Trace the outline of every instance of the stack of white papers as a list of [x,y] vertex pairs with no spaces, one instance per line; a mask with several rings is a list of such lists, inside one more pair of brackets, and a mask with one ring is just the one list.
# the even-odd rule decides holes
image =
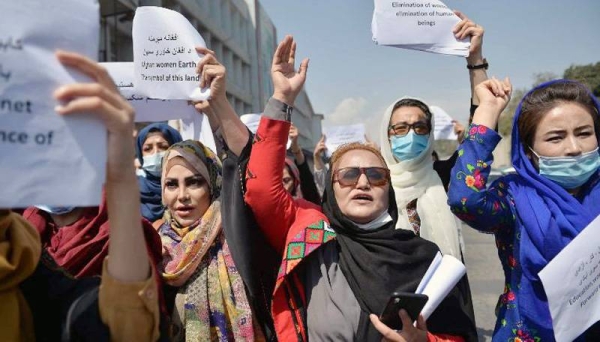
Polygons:
[[421,312],[426,321],[443,300],[466,273],[466,267],[459,260],[452,256],[448,255],[443,256],[438,252],[432,263],[424,276],[415,293],[428,295],[429,299]]
[[461,20],[453,11],[440,1],[436,0],[395,1],[389,0],[374,0],[375,4],[372,25],[373,40],[379,45],[383,45],[442,54],[467,57],[469,53],[470,43],[469,39],[461,41],[456,39],[452,30]]

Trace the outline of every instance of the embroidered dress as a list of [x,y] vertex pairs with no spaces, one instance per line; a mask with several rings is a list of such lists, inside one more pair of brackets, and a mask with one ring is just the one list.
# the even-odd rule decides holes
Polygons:
[[[522,214],[520,219],[517,214],[519,212],[515,203],[515,184],[520,184],[519,175],[511,175],[502,177],[494,182],[486,190],[486,182],[493,159],[492,152],[501,138],[496,132],[484,126],[472,125],[467,133],[466,137],[459,150],[459,157],[452,173],[449,196],[449,202],[455,215],[468,224],[481,232],[494,234],[505,277],[505,286],[496,306],[497,320],[493,335],[493,341],[554,341],[553,332],[540,326],[522,314],[524,306],[531,306],[532,298],[531,292],[525,293],[523,281],[524,276],[522,242],[526,230],[521,223],[526,213]],[[598,184],[598,176],[596,180],[589,184],[590,190]],[[537,209],[532,211],[548,210],[544,206],[538,205]],[[535,299],[543,302],[547,299],[543,298]],[[535,283],[527,285],[535,288]],[[547,300],[545,305],[547,311]],[[524,246],[529,246],[530,242]]]

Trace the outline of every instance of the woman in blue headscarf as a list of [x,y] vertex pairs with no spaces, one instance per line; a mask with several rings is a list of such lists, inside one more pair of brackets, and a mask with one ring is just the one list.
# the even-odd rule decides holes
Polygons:
[[[497,307],[497,321],[493,337],[493,341],[555,341],[554,333],[547,298],[538,273],[600,213],[600,156],[598,152],[600,127],[599,106],[596,98],[582,84],[567,80],[556,80],[537,86],[523,98],[515,114],[512,135],[512,162],[517,173],[500,178],[486,188],[486,182],[493,159],[492,152],[501,138],[492,128],[496,126],[500,114],[508,103],[512,87],[508,79],[504,81],[492,79],[475,88],[481,103],[475,114],[467,135],[459,150],[459,158],[453,170],[449,193],[449,203],[457,216],[479,231],[495,234],[499,255],[505,274],[505,288]],[[600,324],[596,323],[579,337],[577,341],[598,341]]]
[[164,123],[154,123],[147,126],[140,131],[137,137],[136,146],[136,157],[141,166],[141,171],[138,176],[138,182],[140,187],[142,216],[151,222],[155,221],[163,217],[164,209],[162,202],[161,181],[162,163],[162,159],[167,149],[172,145],[182,141],[180,133],[175,129]]

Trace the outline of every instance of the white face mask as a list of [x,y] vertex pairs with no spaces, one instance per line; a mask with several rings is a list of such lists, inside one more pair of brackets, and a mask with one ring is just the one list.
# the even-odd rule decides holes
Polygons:
[[165,151],[146,156],[143,156],[143,160],[142,169],[148,173],[156,177],[160,177],[162,170],[162,160],[167,151]]
[[392,221],[393,220],[391,216],[386,209],[381,215],[372,221],[368,223],[364,224],[355,223],[358,228],[365,230],[372,230],[377,229],[381,227],[387,223]]

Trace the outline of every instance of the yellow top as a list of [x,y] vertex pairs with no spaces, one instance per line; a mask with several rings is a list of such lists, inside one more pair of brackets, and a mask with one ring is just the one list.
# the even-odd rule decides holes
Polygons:
[[33,319],[26,301],[17,286],[34,272],[41,254],[41,244],[38,232],[24,219],[19,215],[6,210],[0,210],[0,304],[0,341],[35,341]]
[[[18,287],[20,283],[32,274],[35,270],[41,254],[41,244],[38,232],[24,219],[19,215],[6,210],[0,210],[0,304],[0,341],[35,341],[32,316],[26,301]],[[155,273],[145,281],[132,283],[121,282],[111,277],[107,270],[107,259],[105,259],[101,283],[99,291],[99,308],[101,319],[110,328],[111,341],[156,341],[159,337],[159,322],[160,318],[158,292]]]
[[159,337],[160,312],[159,307],[158,290],[155,273],[145,281],[129,283],[121,282],[113,278],[109,273],[107,267],[108,256],[104,261],[102,278],[99,293],[99,307],[101,319],[110,329],[111,341],[156,341]]

